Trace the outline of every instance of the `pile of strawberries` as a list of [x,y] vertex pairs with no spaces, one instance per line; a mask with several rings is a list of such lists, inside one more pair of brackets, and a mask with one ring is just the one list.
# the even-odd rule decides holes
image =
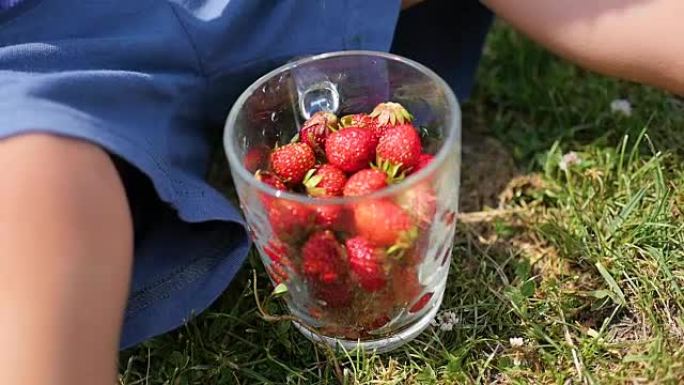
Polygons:
[[429,301],[432,294],[419,295],[423,290],[417,276],[417,267],[427,246],[427,229],[435,214],[436,206],[434,190],[429,182],[424,181],[391,196],[356,200],[352,205],[326,204],[325,200],[335,197],[355,197],[367,195],[401,182],[404,178],[429,164],[433,156],[424,152],[419,131],[412,123],[413,116],[397,102],[380,103],[370,114],[358,113],[340,118],[329,112],[318,112],[303,124],[297,136],[289,144],[270,149],[268,169],[255,171],[255,178],[278,190],[301,193],[316,198],[316,204],[306,204],[264,194],[260,197],[275,238],[262,241],[264,253],[272,260],[267,269],[276,283],[289,280],[288,271],[293,272],[305,282],[313,301],[310,313],[338,327],[325,331],[349,338],[363,338],[389,322],[392,316],[402,309],[414,313],[420,311]]

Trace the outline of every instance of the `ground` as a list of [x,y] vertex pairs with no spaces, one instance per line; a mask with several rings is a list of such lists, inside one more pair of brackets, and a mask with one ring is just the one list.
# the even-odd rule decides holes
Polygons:
[[[254,300],[252,270],[258,271],[257,290],[263,299],[272,289],[255,254],[223,297],[213,307],[180,330],[155,339],[120,354],[120,384],[440,384],[481,383],[510,384],[619,384],[672,384],[684,382],[684,225],[681,219],[684,214],[684,104],[679,99],[656,90],[606,78],[583,71],[555,57],[500,24],[489,37],[474,97],[465,105],[462,210],[442,317],[452,319],[427,330],[418,340],[393,353],[378,356],[334,355],[306,341],[287,321],[267,322],[260,317]],[[611,102],[620,98],[631,102],[631,114],[611,110]],[[285,310],[272,300],[266,310],[277,315]]]

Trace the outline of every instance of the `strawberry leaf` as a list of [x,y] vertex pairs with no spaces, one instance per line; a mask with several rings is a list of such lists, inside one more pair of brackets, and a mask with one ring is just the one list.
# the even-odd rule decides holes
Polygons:
[[304,184],[306,185],[316,171],[318,169],[314,168],[311,168],[305,175],[304,180]]
[[282,283],[279,283],[274,289],[272,293],[273,298],[274,297],[278,297],[283,295],[287,293],[288,292],[288,288],[286,284]]
[[340,126],[343,127],[347,127],[352,125],[353,123],[353,116],[351,115],[345,115],[347,116],[343,116],[340,120]]

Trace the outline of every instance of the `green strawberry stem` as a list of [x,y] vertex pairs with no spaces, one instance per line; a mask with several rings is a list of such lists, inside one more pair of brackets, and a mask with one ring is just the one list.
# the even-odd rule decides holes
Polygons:
[[351,126],[353,123],[353,115],[344,115],[340,120],[340,126],[344,128],[345,127]]
[[387,160],[381,159],[379,156],[376,161],[377,165],[371,165],[371,167],[385,173],[387,176],[387,184],[394,184],[400,182],[405,178],[407,169],[400,172],[402,167],[402,163],[394,164]]
[[396,243],[388,248],[386,252],[388,256],[392,257],[393,259],[398,260],[402,259],[407,249],[411,248],[415,240],[418,236],[418,230],[414,227],[410,229],[401,233],[398,238]]
[[306,188],[307,192],[312,196],[317,196],[321,195],[325,193],[325,189],[317,187],[322,180],[324,176],[318,175],[314,176],[314,174],[317,170],[314,168],[309,170],[306,174],[304,178],[303,183]]

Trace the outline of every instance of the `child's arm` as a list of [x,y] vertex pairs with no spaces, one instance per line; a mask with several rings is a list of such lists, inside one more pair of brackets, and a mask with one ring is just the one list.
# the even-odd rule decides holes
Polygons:
[[0,140],[0,271],[2,275],[0,282],[0,384],[110,385],[116,382],[116,357],[124,308],[127,295],[132,257],[132,226],[124,189],[109,156],[96,146],[75,140],[35,134]]
[[684,95],[684,1],[678,0],[482,0],[501,17],[531,37],[555,52],[586,67],[603,73],[660,87]]

